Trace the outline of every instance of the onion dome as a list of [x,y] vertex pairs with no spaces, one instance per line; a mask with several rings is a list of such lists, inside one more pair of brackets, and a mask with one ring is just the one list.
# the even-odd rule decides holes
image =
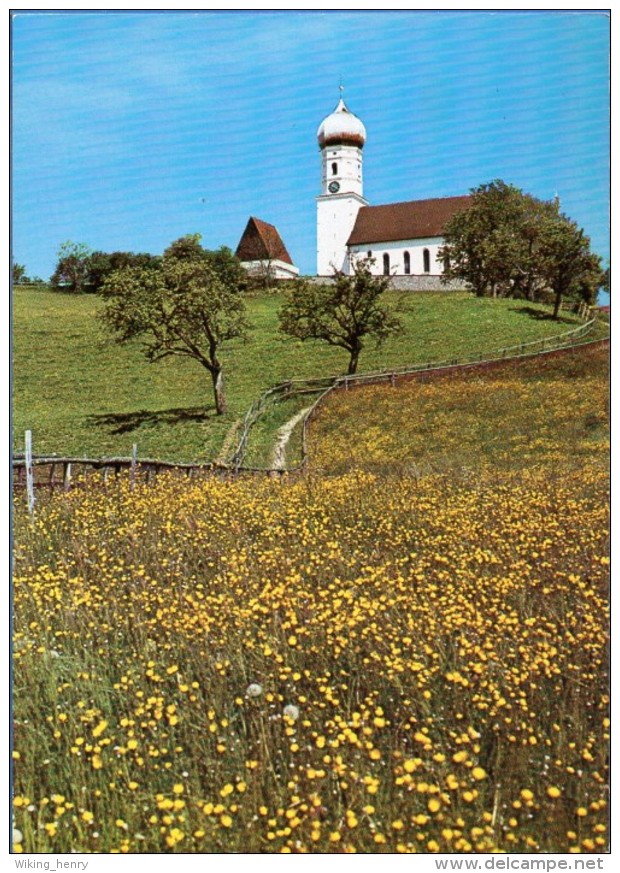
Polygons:
[[333,112],[324,119],[318,129],[317,134],[319,145],[322,149],[330,145],[353,145],[363,149],[366,138],[366,131],[364,125],[358,117],[351,113],[342,98]]

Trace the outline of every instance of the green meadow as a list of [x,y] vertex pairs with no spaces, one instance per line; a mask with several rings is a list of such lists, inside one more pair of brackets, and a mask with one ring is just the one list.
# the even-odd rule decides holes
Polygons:
[[[104,331],[96,317],[103,303],[97,296],[62,294],[43,287],[16,287],[13,298],[13,417],[14,451],[23,451],[24,430],[32,430],[35,453],[86,457],[129,456],[135,442],[140,457],[182,461],[208,461],[234,448],[237,429],[247,409],[263,390],[286,379],[336,375],[346,371],[347,353],[318,342],[302,343],[282,334],[278,328],[279,295],[254,296],[248,299],[248,314],[252,329],[247,341],[235,340],[222,349],[228,405],[227,414],[217,417],[213,408],[211,382],[197,362],[177,358],[150,365],[143,357],[138,343],[118,347]],[[547,309],[520,301],[479,299],[464,293],[403,294],[390,291],[387,297],[390,306],[400,311],[405,333],[389,340],[379,350],[370,342],[360,357],[360,372],[456,357],[555,335],[578,325],[576,317],[566,314],[559,323],[551,320]],[[262,439],[266,446],[287,410],[275,411]]]

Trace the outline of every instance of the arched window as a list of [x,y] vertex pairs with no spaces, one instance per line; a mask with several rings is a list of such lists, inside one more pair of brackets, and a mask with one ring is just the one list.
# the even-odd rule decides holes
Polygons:
[[423,251],[423,265],[424,273],[430,273],[430,254],[429,250],[425,248]]
[[384,275],[389,275],[390,273],[390,258],[388,253],[384,253],[383,258],[383,271]]
[[368,250],[367,253],[367,258],[372,258],[372,250]]
[[332,175],[334,175],[334,176],[338,174],[338,166],[337,162],[333,162],[332,165]]
[[408,251],[404,251],[404,273],[406,274],[410,274],[411,270],[410,265],[410,255]]

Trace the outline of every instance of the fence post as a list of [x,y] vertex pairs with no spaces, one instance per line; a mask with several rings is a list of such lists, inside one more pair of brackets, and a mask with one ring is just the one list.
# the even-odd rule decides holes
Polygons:
[[25,458],[26,476],[27,494],[28,508],[30,515],[34,515],[34,506],[35,502],[34,489],[33,464],[32,455],[32,432],[28,429],[25,433]]
[[71,463],[67,462],[64,466],[63,482],[64,490],[68,491],[70,487],[71,477]]
[[130,485],[132,491],[135,486],[136,471],[137,461],[137,444],[134,443],[132,446],[132,450],[130,480]]

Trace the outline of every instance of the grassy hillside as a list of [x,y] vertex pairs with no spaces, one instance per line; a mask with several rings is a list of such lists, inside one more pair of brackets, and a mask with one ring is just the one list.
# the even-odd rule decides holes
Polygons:
[[310,458],[312,468],[332,474],[346,472],[351,466],[379,473],[398,471],[420,475],[434,472],[479,474],[482,470],[519,470],[525,468],[564,469],[597,464],[606,467],[609,460],[609,349],[594,348],[496,366],[487,370],[462,371],[425,380],[397,381],[396,386],[370,386],[332,393],[319,409],[310,429]]
[[[198,364],[177,359],[150,365],[141,356],[137,346],[119,348],[101,333],[95,316],[102,302],[96,297],[59,294],[46,289],[16,287],[13,302],[13,379],[14,449],[23,449],[23,430],[32,429],[35,451],[82,455],[130,455],[132,443],[137,442],[140,455],[175,460],[209,460],[218,454],[231,428],[259,393],[273,384],[292,377],[310,377],[345,372],[347,360],[345,353],[314,342],[302,344],[277,331],[277,312],[281,301],[275,296],[250,299],[248,312],[254,329],[247,344],[236,340],[223,354],[229,411],[223,418],[214,415],[209,381]],[[465,295],[437,294],[402,296],[393,293],[388,298],[393,307],[403,308],[406,335],[390,340],[380,351],[370,347],[363,351],[359,368],[369,370],[454,356],[556,334],[577,323],[569,316],[559,325],[545,317],[544,310],[512,300],[481,300]]]

